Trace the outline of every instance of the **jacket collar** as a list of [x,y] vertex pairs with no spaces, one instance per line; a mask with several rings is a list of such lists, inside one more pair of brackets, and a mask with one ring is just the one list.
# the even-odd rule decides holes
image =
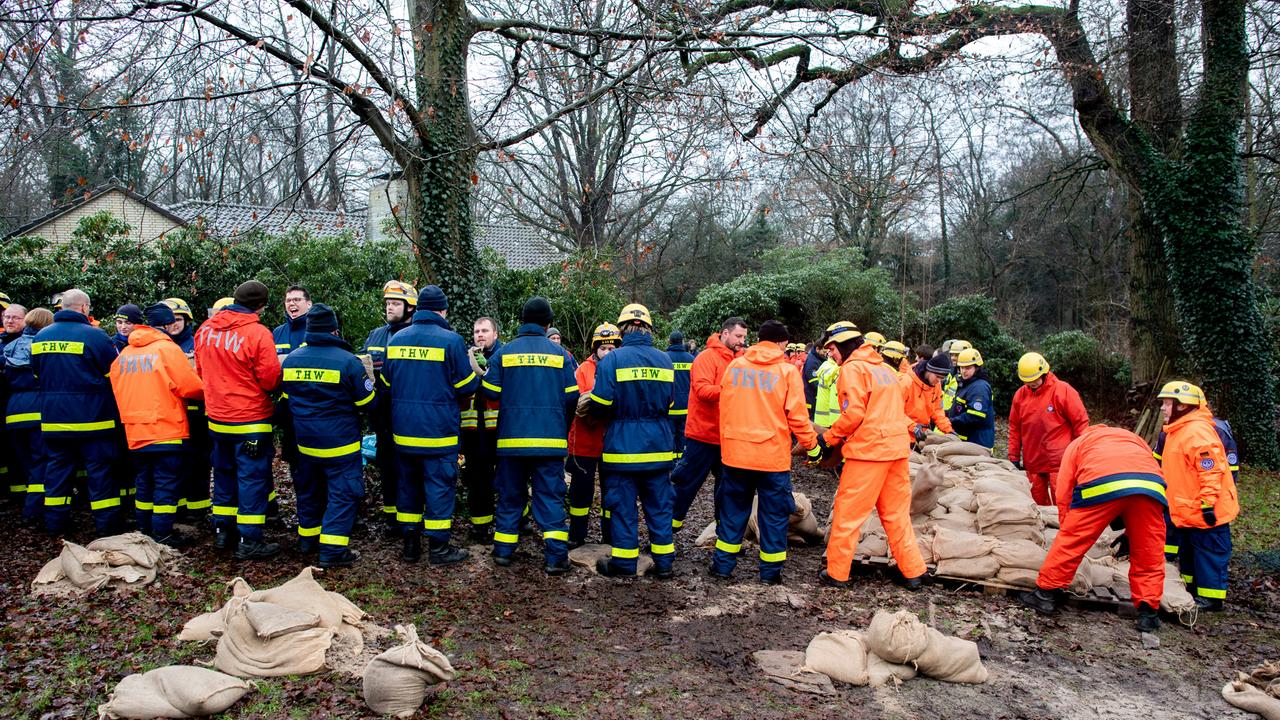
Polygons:
[[667,347],[667,352],[686,352],[688,351],[686,346],[682,344],[672,344]]
[[1163,426],[1163,430],[1167,433],[1169,433],[1198,421],[1213,422],[1213,417],[1212,413],[1207,406],[1202,405],[1187,413],[1178,419]]
[[706,351],[714,351],[726,359],[733,359],[736,353],[726,346],[721,340],[718,333],[712,333],[709,337],[706,344]]
[[1034,395],[1039,395],[1045,392],[1050,388],[1057,383],[1057,378],[1052,372],[1048,372],[1043,376],[1043,381],[1039,388],[1032,389],[1028,386],[1026,386],[1029,392]]
[[883,364],[883,359],[875,349],[869,343],[864,343],[853,352],[848,358],[844,359],[844,364],[854,360],[862,361],[874,364]]
[[764,365],[778,363],[785,360],[785,356],[782,350],[777,347],[776,344],[768,342],[761,342],[748,348],[744,354],[747,360],[753,363]]
[[498,338],[495,338],[494,342],[488,349],[481,351],[486,359],[490,359],[503,345],[502,341]]
[[127,344],[132,347],[141,347],[157,342],[172,341],[171,337],[161,329],[143,325],[137,325],[127,338]]
[[623,335],[622,339],[621,346],[632,346],[637,345],[652,346],[652,335],[644,332],[634,332],[632,333]]
[[447,330],[453,330],[444,317],[433,311],[425,310],[419,310],[414,313],[412,324],[419,325],[434,325]]
[[65,309],[57,311],[54,315],[54,322],[73,322],[85,324],[89,324],[88,317],[80,312]]
[[306,317],[306,313],[304,313],[295,318],[288,319],[286,324],[287,324],[292,332],[305,331]]
[[304,336],[304,341],[307,346],[321,346],[338,347],[351,352],[352,348],[348,342],[337,336],[325,333],[320,333],[306,332]]
[[539,325],[530,323],[528,324],[521,324],[517,330],[517,336],[546,336],[546,329]]

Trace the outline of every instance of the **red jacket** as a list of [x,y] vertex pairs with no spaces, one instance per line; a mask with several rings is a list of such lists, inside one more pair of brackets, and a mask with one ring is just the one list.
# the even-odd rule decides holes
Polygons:
[[211,420],[233,423],[267,420],[272,417],[274,410],[269,393],[280,387],[282,374],[280,361],[276,354],[272,332],[260,322],[258,315],[235,304],[219,312],[201,326],[195,337],[195,353],[197,368],[204,382],[207,413]]
[[[592,458],[601,457],[603,450],[603,438],[609,424],[588,416],[574,418],[568,436],[568,453],[573,456]],[[580,395],[588,395],[594,387],[598,361],[594,352],[576,368],[575,375]]]
[[185,399],[201,398],[202,383],[182,350],[163,331],[140,325],[128,337],[128,345],[112,365],[110,372],[111,382],[130,451],[159,442],[180,440],[190,437]]
[[1023,461],[1027,473],[1057,473],[1065,450],[1068,444],[1083,433],[1089,422],[1088,414],[1077,391],[1064,381],[1059,381],[1053,373],[1047,373],[1041,386],[1035,390],[1025,385],[1017,390],[1013,399],[1009,417],[1009,460],[1013,462]]
[[705,349],[696,356],[690,368],[690,378],[691,386],[685,432],[686,437],[706,443],[720,445],[719,401],[721,392],[721,380],[728,365],[737,355],[722,343],[718,333],[710,336]]
[[776,344],[766,342],[750,347],[743,357],[733,360],[724,374],[720,402],[722,463],[733,468],[771,472],[789,471],[791,467],[791,438],[793,433],[805,449],[812,449],[817,443],[817,438],[808,417],[800,371],[791,364]]

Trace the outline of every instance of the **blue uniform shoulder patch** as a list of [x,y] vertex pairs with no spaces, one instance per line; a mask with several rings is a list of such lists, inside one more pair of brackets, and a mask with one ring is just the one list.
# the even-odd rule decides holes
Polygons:
[[983,407],[983,403],[980,401],[973,401],[973,409],[977,411],[982,411]]
[[1238,462],[1238,457],[1236,453],[1228,453],[1227,458],[1229,465],[1236,465]]
[[366,377],[364,381],[364,387],[367,392],[374,390],[374,384],[372,380]]
[[1215,465],[1215,461],[1211,458],[1202,458],[1199,463],[1201,469],[1207,471],[1212,469]]

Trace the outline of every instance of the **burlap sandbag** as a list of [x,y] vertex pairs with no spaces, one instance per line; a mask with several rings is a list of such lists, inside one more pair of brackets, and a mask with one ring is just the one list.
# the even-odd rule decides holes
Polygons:
[[850,630],[820,633],[812,639],[805,651],[805,668],[825,674],[834,680],[858,686],[866,685],[868,681],[867,668],[867,652],[862,633]]
[[1088,593],[1093,587],[1092,580],[1092,563],[1089,558],[1085,557],[1081,562],[1072,581],[1068,587],[1068,591],[1077,595],[1083,595]]
[[222,712],[238,701],[254,687],[252,683],[226,674],[200,667],[180,665],[154,669],[146,673],[129,675],[120,682],[110,696],[108,702],[98,708],[99,718],[182,718],[207,716]]
[[975,513],[978,507],[976,495],[970,489],[962,487],[954,487],[939,494],[938,499],[939,504],[951,510],[961,510]]
[[868,627],[865,637],[865,646],[881,658],[892,663],[908,663],[924,652],[928,639],[925,625],[913,614],[903,609],[893,613],[878,609]]
[[1004,524],[992,526],[985,529],[984,534],[1001,541],[1028,541],[1038,545],[1048,545],[1044,541],[1043,529],[1039,523],[1033,524]]
[[991,457],[991,450],[978,444],[957,440],[934,445],[926,445],[927,451],[923,454],[927,456],[931,454],[939,458],[948,458],[955,456]]
[[1280,720],[1280,700],[1243,680],[1228,682],[1222,689],[1222,696],[1229,704],[1246,711],[1259,715],[1265,720]]
[[974,533],[977,528],[977,513],[952,508],[948,513],[938,518],[930,519],[929,526],[935,528],[943,528],[956,531]]
[[932,510],[936,507],[939,490],[943,480],[944,467],[940,463],[932,462],[926,462],[911,480],[911,492],[910,515],[915,516],[925,514]]
[[[586,568],[592,572],[597,572],[596,563],[598,559],[611,557],[612,549],[610,545],[596,544],[586,544],[569,551],[569,559],[572,564]],[[648,554],[640,554],[637,559],[636,575],[644,575],[655,565],[652,556]],[[711,528],[714,533],[714,523]],[[714,545],[714,535],[711,544]]]
[[872,652],[867,653],[867,666],[868,684],[874,687],[878,687],[901,682],[916,677],[917,673],[914,667],[908,664],[891,663]]
[[1035,543],[1028,540],[1003,540],[992,550],[992,554],[1003,568],[1011,567],[1038,570],[1043,564],[1047,551]]
[[975,558],[955,558],[938,560],[936,566],[936,575],[969,580],[986,580],[996,576],[1000,569],[999,563],[991,554]]
[[988,679],[988,671],[982,663],[976,643],[960,638],[946,636],[933,628],[925,628],[928,640],[925,651],[914,660],[914,664],[920,673],[935,679],[955,683],[982,684]]
[[1038,570],[1013,567],[1002,567],[996,576],[996,580],[1015,587],[1032,588],[1036,587],[1036,583],[1039,572]]
[[270,608],[255,608],[252,614],[247,606],[256,602],[245,598],[232,598],[228,604],[224,630],[219,638],[214,663],[219,670],[241,677],[268,677],[309,674],[322,670],[325,665],[325,654],[331,645],[335,628],[315,627],[296,630],[272,637],[262,637],[254,624],[255,619],[267,630],[276,625],[264,621],[274,613],[293,615],[294,609],[281,606]]
[[1059,507],[1051,505],[1049,506],[1040,506],[1038,507],[1042,522],[1047,527],[1056,528],[1060,527]]
[[926,433],[925,439],[919,444],[923,448],[927,448],[959,442],[959,437],[953,433],[946,434],[934,432]]
[[932,556],[938,561],[961,558],[971,558],[982,557],[990,554],[998,544],[996,540],[970,532],[955,530],[945,527],[935,526],[932,538]]
[[979,529],[985,533],[988,528],[998,525],[1040,524],[1040,516],[1036,505],[1029,497],[1025,498],[1011,495],[1002,495],[979,492],[977,519]]
[[[802,493],[792,492],[793,508],[788,519],[788,543],[800,545],[822,542],[823,533],[812,510],[812,502]],[[757,514],[758,510],[758,497],[753,497],[752,506],[744,536],[745,541],[758,543],[759,533]]]
[[864,536],[858,543],[855,554],[870,557],[884,557],[888,556],[889,551],[887,539],[884,535],[873,534]]
[[1007,472],[1016,469],[1013,465],[1005,460],[988,456],[962,455],[952,455],[945,458],[946,464],[952,467],[959,468],[964,468],[971,467],[976,468],[980,471],[987,467],[998,467]]
[[[215,611],[199,615],[186,622],[178,636],[178,640],[202,642],[212,640],[222,633],[225,626],[225,617],[228,611],[229,603],[224,603],[223,607]],[[253,593],[253,589],[243,578],[237,577],[227,584],[232,593],[232,598],[246,598]]]
[[988,494],[1021,496],[1029,499],[1031,495],[1029,482],[1024,475],[1020,477],[998,472],[992,473],[988,472],[973,479],[972,489],[975,494]]
[[936,560],[933,554],[932,544],[933,542],[933,535],[931,531],[927,533],[917,534],[916,539],[917,546],[920,552],[922,561],[928,564],[933,564]]
[[135,532],[95,539],[86,546],[86,550],[101,552],[109,565],[116,566],[132,565],[148,568],[155,568],[161,561],[166,550],[161,545],[142,533]]
[[1161,609],[1167,612],[1181,614],[1195,609],[1195,601],[1182,581],[1178,567],[1166,562],[1163,591],[1161,602]]
[[695,545],[699,547],[710,547],[714,545],[716,540],[716,523],[712,520],[702,531],[695,540]]
[[786,687],[801,692],[826,696],[836,694],[832,681],[827,675],[809,670],[804,667],[805,653],[800,651],[761,650],[752,653],[752,659],[765,675],[769,679]]
[[446,655],[419,640],[414,624],[404,626],[396,626],[395,630],[405,642],[382,653],[369,662],[363,673],[363,696],[367,705],[375,712],[405,717],[412,715],[420,708],[430,685],[454,680],[456,673]]
[[273,603],[291,609],[314,613],[319,617],[319,626],[325,628],[336,628],[344,622],[357,625],[365,614],[343,597],[341,603],[314,579],[312,566],[302,569],[299,575],[285,583],[273,588],[253,591],[247,598],[252,601]]

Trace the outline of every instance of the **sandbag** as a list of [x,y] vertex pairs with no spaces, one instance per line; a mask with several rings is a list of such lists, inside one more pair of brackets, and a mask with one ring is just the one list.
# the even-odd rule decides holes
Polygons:
[[1246,711],[1259,715],[1265,720],[1280,720],[1280,700],[1243,680],[1228,682],[1222,689],[1222,696],[1229,704]]
[[319,616],[313,613],[264,602],[251,602],[244,605],[247,618],[258,637],[266,639],[276,638],[286,634],[319,626]]
[[1040,524],[1040,516],[1037,506],[1030,498],[1005,494],[978,492],[978,503],[977,520],[979,529],[985,533],[990,527],[1002,524]]
[[[223,607],[215,611],[199,615],[186,622],[178,636],[179,641],[195,641],[200,642],[212,640],[222,633],[225,626],[225,617],[229,603],[225,603]],[[237,577],[227,584],[232,592],[232,597],[246,598],[253,592],[253,588],[242,578]]]
[[125,591],[147,585],[154,581],[166,560],[176,555],[172,549],[159,544],[138,532],[96,539],[88,547],[65,541],[58,557],[46,563],[38,573],[32,584],[33,594],[78,597],[90,594],[102,588],[109,587],[117,591]]
[[232,597],[226,609],[225,627],[218,641],[214,664],[221,671],[241,677],[271,677],[289,675],[304,675],[320,671],[325,665],[325,655],[331,644],[336,629],[324,627],[311,627],[271,637],[260,637],[250,619],[250,611],[246,606],[256,602],[247,598]]
[[1037,570],[1042,566],[1047,554],[1046,550],[1035,543],[1028,540],[1001,540],[992,551],[993,556],[998,561],[1002,568],[1010,567]]
[[120,682],[109,697],[108,702],[98,708],[99,718],[182,718],[206,716],[222,712],[238,701],[253,688],[252,683],[226,674],[200,667],[180,665],[154,669],[146,673],[129,675]]
[[456,672],[444,654],[419,640],[415,626],[411,624],[406,626],[396,626],[395,630],[406,642],[382,653],[369,662],[363,673],[363,696],[367,705],[375,712],[406,717],[415,713],[422,705],[429,686],[455,679]]
[[937,500],[940,506],[944,506],[950,510],[961,510],[975,513],[978,507],[976,495],[970,489],[962,487],[954,487],[940,493]]
[[[612,549],[610,545],[596,544],[586,544],[573,549],[569,553],[569,559],[572,564],[589,569],[592,572],[597,572],[596,563],[598,559],[611,557]],[[638,577],[647,573],[655,564],[650,554],[640,554],[637,559],[637,566],[636,573]],[[713,534],[712,544],[714,544],[714,522],[711,527]]]
[[[334,597],[314,579],[312,567],[306,567],[297,576],[283,584],[276,587],[252,592],[247,598],[252,601],[273,603],[291,609],[314,613],[319,617],[319,626],[325,628],[336,628],[346,620],[354,605],[335,602]],[[356,608],[359,618],[355,618],[351,624],[358,623],[365,613]]]
[[1037,545],[1048,545],[1044,541],[1044,532],[1039,523],[1033,524],[1000,524],[985,529],[984,534],[1000,541],[1028,541]]
[[933,533],[931,546],[932,550],[931,556],[939,561],[960,558],[969,558],[982,557],[990,554],[998,544],[996,540],[974,533],[951,529],[947,527],[935,526]]
[[1047,506],[1037,506],[1043,523],[1046,527],[1059,528],[1060,526],[1059,507],[1052,505]]
[[925,625],[913,614],[905,610],[892,613],[879,609],[874,615],[868,627],[865,637],[865,645],[869,651],[892,663],[908,663],[924,652],[928,639]]
[[835,695],[836,691],[829,676],[804,668],[805,653],[800,651],[759,650],[752,654],[752,659],[765,675],[769,679],[791,689],[801,692],[822,695]]
[[1093,587],[1092,580],[1092,563],[1090,559],[1085,556],[1082,560],[1067,590],[1072,593],[1078,595],[1083,595],[1088,593]]
[[788,536],[788,543],[800,545],[821,543],[823,539],[824,529],[819,525],[818,520],[813,511],[812,503],[804,493],[793,493],[795,508],[789,521]]
[[963,558],[941,559],[936,562],[936,575],[962,579],[979,580],[985,580],[996,576],[1000,569],[999,563],[991,554],[975,558]]
[[834,680],[858,686],[866,685],[868,681],[867,666],[867,651],[861,632],[846,630],[829,633],[825,632],[820,633],[812,639],[805,651],[805,668],[825,674]]
[[933,564],[935,560],[932,547],[933,539],[933,534],[917,534],[916,539],[916,543],[920,553],[922,561],[927,564]]
[[982,684],[988,679],[988,673],[981,660],[977,644],[971,641],[960,638],[947,636],[932,628],[926,628],[928,641],[924,652],[914,660],[914,664],[920,673],[935,679],[955,683]]
[[95,539],[86,546],[86,550],[100,552],[110,566],[121,566],[132,565],[147,568],[154,568],[161,563],[164,551],[161,545],[142,533],[134,532]]
[[889,549],[886,536],[881,535],[866,535],[858,543],[855,554],[870,557],[886,557],[889,553]]
[[1178,567],[1166,562],[1163,591],[1161,602],[1161,610],[1177,614],[1191,611],[1195,609],[1195,601],[1182,581]]
[[1017,587],[1032,588],[1036,588],[1039,570],[1014,567],[1002,567],[996,575],[996,579],[1003,583]]
[[1030,483],[1024,475],[1020,477],[1002,473],[985,473],[973,480],[972,489],[975,494],[1011,495],[1031,498]]
[[975,513],[957,509],[952,509],[945,515],[938,518],[930,519],[929,526],[935,528],[943,528],[956,531],[972,533],[977,530],[977,517]]
[[878,687],[911,679],[917,676],[915,668],[907,664],[891,663],[869,651],[867,655],[867,664],[868,684],[874,687]]
[[946,458],[945,461],[949,466],[960,468],[972,467],[981,469],[988,467],[997,467],[1006,471],[1011,471],[1016,470],[1014,466],[1006,460],[987,456],[957,455],[953,455]]
[[939,489],[943,480],[944,469],[941,464],[933,462],[926,462],[911,480],[911,490],[910,515],[915,516],[927,513],[936,507]]
[[990,449],[977,444],[959,440],[933,445],[926,445],[927,450],[926,455],[931,454],[939,458],[950,458],[954,456],[971,456],[992,458]]
[[946,434],[934,432],[926,433],[925,439],[920,443],[920,448],[928,448],[959,442],[959,437],[953,433]]
[[695,540],[695,545],[699,547],[710,547],[714,545],[716,540],[716,522],[712,520],[702,531]]

